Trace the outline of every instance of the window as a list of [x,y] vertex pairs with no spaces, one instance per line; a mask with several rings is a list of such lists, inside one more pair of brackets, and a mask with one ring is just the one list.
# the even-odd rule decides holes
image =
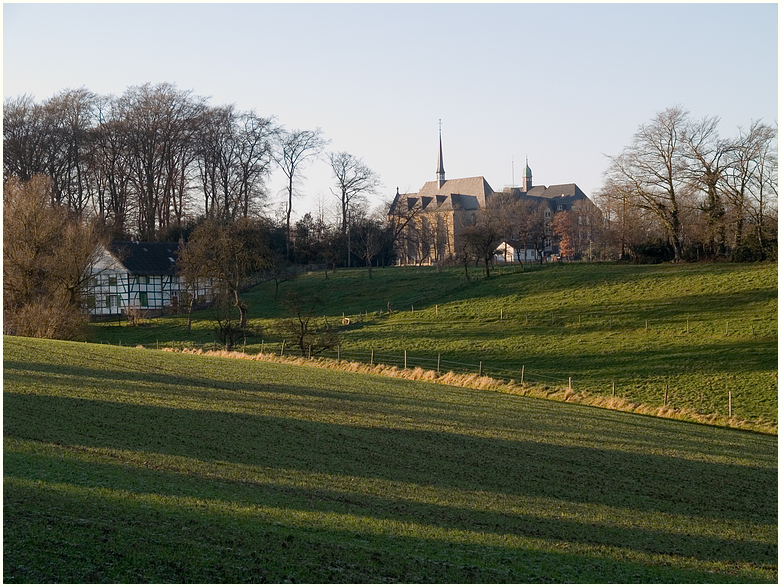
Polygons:
[[108,282],[109,286],[117,286],[117,277],[115,276],[111,276],[108,278]]
[[105,307],[107,308],[111,308],[111,302],[112,296],[108,295],[106,295],[105,298]]
[[557,211],[561,211],[563,208],[563,206],[561,205],[557,205]]
[[148,294],[145,292],[140,292],[139,297],[141,307],[142,306],[148,306]]

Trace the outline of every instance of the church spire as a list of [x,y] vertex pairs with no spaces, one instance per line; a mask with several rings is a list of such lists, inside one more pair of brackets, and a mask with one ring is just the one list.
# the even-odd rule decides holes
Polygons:
[[442,145],[441,128],[441,118],[439,121],[439,153],[437,170],[438,186],[441,188],[445,182],[445,171],[443,165]]

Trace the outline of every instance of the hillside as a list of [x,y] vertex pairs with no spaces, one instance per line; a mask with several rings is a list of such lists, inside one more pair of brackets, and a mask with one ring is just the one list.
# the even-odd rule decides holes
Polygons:
[[777,582],[777,437],[761,435],[494,393],[304,367],[85,344],[4,337],[4,582],[508,582]]
[[[286,315],[284,299],[292,291],[305,298],[317,294],[324,303],[317,310],[333,324],[348,316],[352,323],[342,331],[341,357],[403,366],[405,350],[410,365],[433,369],[478,372],[500,378],[526,382],[556,387],[568,385],[571,377],[574,390],[603,395],[615,394],[630,401],[662,406],[666,392],[668,406],[728,415],[731,402],[733,416],[777,423],[778,290],[776,265],[711,264],[642,266],[606,264],[566,264],[503,268],[503,274],[487,281],[472,267],[472,283],[465,282],[462,268],[390,268],[375,270],[370,280],[365,270],[341,270],[325,279],[322,273],[308,274],[280,285],[277,297],[272,281],[257,287],[247,295],[252,326],[263,333],[246,341],[247,353],[280,348],[281,338],[274,334],[274,321]],[[215,341],[213,313],[206,311],[197,315],[193,333],[185,333],[183,317],[160,318],[138,329],[105,325],[95,328],[94,340],[114,343],[174,346],[211,344]]]

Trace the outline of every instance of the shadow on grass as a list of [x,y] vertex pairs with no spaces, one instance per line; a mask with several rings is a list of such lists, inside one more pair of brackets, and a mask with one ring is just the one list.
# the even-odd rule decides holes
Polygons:
[[731,465],[603,449],[490,438],[439,431],[383,427],[375,420],[364,427],[359,413],[354,426],[293,418],[140,405],[64,397],[12,394],[7,387],[4,396],[4,435],[69,446],[105,447],[184,456],[210,461],[225,461],[257,466],[382,479],[470,491],[487,491],[528,497],[551,497],[574,502],[725,519],[748,520],[769,524],[777,522],[778,468]]
[[268,523],[201,509],[195,510],[164,503],[148,508],[129,497],[85,496],[47,490],[33,490],[4,483],[4,578],[5,582],[144,583],[284,583],[373,583],[378,582],[449,583],[620,582],[756,582],[757,572],[715,573],[613,559],[609,557],[459,543],[449,541],[363,533],[359,531],[321,530],[293,525]]
[[[607,523],[580,522],[556,516],[554,512],[547,516],[490,511],[424,502],[401,498],[386,498],[373,495],[333,490],[325,486],[314,489],[264,482],[245,482],[202,475],[194,471],[166,470],[160,464],[148,469],[138,461],[122,463],[86,462],[49,455],[26,455],[5,451],[7,475],[20,479],[77,486],[90,490],[97,487],[139,495],[159,494],[168,498],[185,498],[213,500],[251,508],[275,508],[321,514],[320,519],[327,519],[341,515],[364,517],[382,522],[401,522],[450,530],[485,533],[492,536],[510,535],[530,539],[625,548],[649,554],[661,553],[707,561],[739,561],[769,566],[778,560],[776,543],[683,533],[680,527],[668,532],[640,527],[630,527],[631,520],[611,521]],[[619,527],[615,522],[627,524]]]

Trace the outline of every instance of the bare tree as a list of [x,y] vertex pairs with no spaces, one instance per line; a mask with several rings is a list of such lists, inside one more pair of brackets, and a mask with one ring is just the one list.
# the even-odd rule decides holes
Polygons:
[[392,229],[388,224],[379,209],[369,215],[361,214],[353,220],[351,228],[351,246],[356,255],[363,260],[368,270],[369,279],[372,279],[372,264],[376,257],[384,250],[392,250]]
[[196,159],[201,188],[204,195],[204,209],[206,217],[217,220],[230,221],[242,216],[248,217],[265,195],[265,179],[270,172],[271,154],[271,144],[276,132],[273,120],[258,117],[254,112],[237,113],[233,105],[206,109],[202,114],[197,138]]
[[240,313],[239,328],[245,329],[247,325],[247,307],[242,297],[242,293],[252,282],[255,274],[269,266],[269,251],[266,230],[258,222],[243,218],[229,224],[218,224],[208,220],[194,230],[189,240],[180,251],[179,262],[180,272],[189,279],[211,280],[215,291],[215,297],[229,298]]
[[29,95],[22,95],[16,98],[5,98],[3,105],[3,179],[4,183],[14,176],[23,182],[29,181],[34,175],[45,173],[47,152],[46,147],[46,123],[44,110],[42,106],[35,103],[34,98]]
[[337,183],[338,193],[334,193],[340,199],[341,213],[341,233],[346,234],[348,225],[350,208],[353,203],[366,195],[375,194],[381,183],[377,174],[364,164],[362,160],[346,152],[342,151],[337,153],[330,153],[328,156],[332,171]]
[[726,243],[725,208],[722,198],[720,185],[722,181],[728,158],[733,146],[730,142],[719,138],[717,129],[719,122],[719,117],[706,117],[701,122],[690,123],[685,127],[682,139],[684,144],[684,156],[687,161],[687,172],[693,185],[706,195],[700,206],[706,217],[708,248],[711,254],[726,254]]
[[684,138],[688,114],[680,107],[672,107],[658,113],[650,123],[641,125],[631,143],[620,156],[612,157],[608,176],[613,185],[622,185],[622,190],[631,195],[633,205],[653,213],[662,226],[673,247],[676,261],[682,258],[683,226],[681,220],[681,199],[690,186],[688,171],[684,154]]
[[193,156],[194,136],[193,120],[202,111],[203,100],[193,98],[190,91],[181,91],[171,84],[160,84],[156,86],[148,84],[129,88],[117,101],[116,107],[119,123],[116,128],[127,150],[129,174],[129,183],[135,194],[138,231],[142,239],[153,240],[157,230],[167,228],[171,218],[175,216],[175,202],[184,197],[182,179]]
[[513,225],[513,216],[507,212],[512,209],[516,200],[509,194],[499,194],[491,198],[473,223],[463,227],[460,232],[461,238],[466,245],[465,251],[473,255],[484,263],[486,279],[490,279],[490,271],[498,245],[512,233]]
[[734,248],[739,248],[744,240],[746,220],[753,216],[755,222],[763,222],[763,211],[772,197],[774,181],[777,170],[777,129],[755,120],[747,131],[739,128],[739,134],[730,152],[731,156],[723,178],[723,186],[724,192],[733,209],[735,221],[734,228]]
[[83,215],[89,200],[89,173],[88,166],[92,142],[92,134],[95,124],[94,118],[97,96],[85,88],[73,90],[65,90],[44,103],[44,108],[50,121],[50,153],[49,170],[55,192],[55,199],[66,204],[80,219]]
[[318,157],[328,143],[322,136],[322,132],[319,127],[314,130],[302,130],[282,131],[277,150],[273,154],[275,160],[280,167],[287,179],[286,225],[287,250],[288,258],[290,257],[291,230],[290,226],[294,192],[295,194],[296,181],[300,179],[300,173],[302,168],[309,159]]
[[404,194],[400,194],[397,187],[396,196],[390,204],[387,204],[389,226],[391,231],[392,245],[405,263],[409,255],[408,246],[408,242],[413,234],[416,232],[416,224],[423,213],[423,209],[422,204],[419,198],[411,198]]
[[335,327],[331,327],[325,318],[320,319],[315,316],[322,303],[321,299],[316,295],[305,298],[296,293],[291,292],[285,301],[285,305],[290,315],[287,319],[278,320],[275,325],[275,329],[278,335],[287,338],[292,338],[302,354],[308,353],[317,354],[335,347],[339,342]]

